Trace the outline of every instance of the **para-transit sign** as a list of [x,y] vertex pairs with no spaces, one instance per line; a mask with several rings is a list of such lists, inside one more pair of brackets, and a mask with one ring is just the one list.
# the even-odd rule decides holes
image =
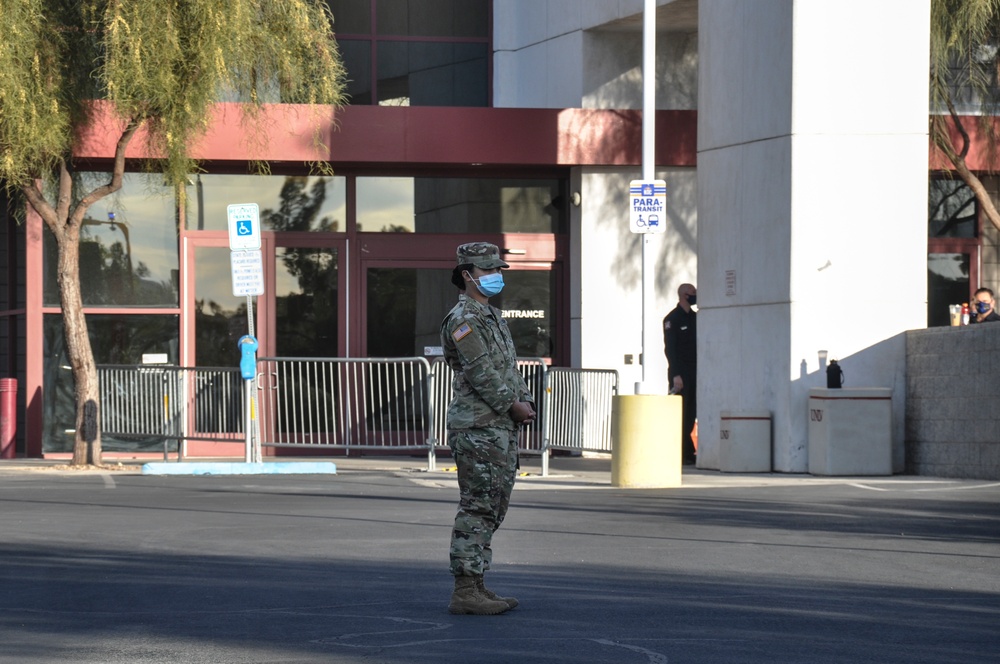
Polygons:
[[666,182],[662,180],[632,180],[629,187],[629,209],[630,231],[634,233],[646,234],[651,233],[663,233],[666,228]]

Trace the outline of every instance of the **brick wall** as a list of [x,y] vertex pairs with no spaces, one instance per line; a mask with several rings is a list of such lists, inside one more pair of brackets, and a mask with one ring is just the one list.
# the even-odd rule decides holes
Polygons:
[[907,473],[926,476],[1000,480],[1000,322],[962,327],[944,327],[907,331],[906,336],[907,387],[905,425],[905,464]]

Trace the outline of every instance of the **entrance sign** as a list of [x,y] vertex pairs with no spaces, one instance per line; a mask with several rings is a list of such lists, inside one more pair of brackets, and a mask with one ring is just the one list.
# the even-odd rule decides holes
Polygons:
[[261,242],[259,218],[259,209],[256,203],[248,204],[233,204],[227,206],[230,250],[261,249]]
[[264,294],[264,276],[262,256],[262,251],[258,250],[231,251],[231,265],[233,296],[252,296]]
[[630,229],[632,233],[646,234],[651,233],[664,233],[666,225],[666,184],[664,180],[632,180],[629,187],[629,207]]

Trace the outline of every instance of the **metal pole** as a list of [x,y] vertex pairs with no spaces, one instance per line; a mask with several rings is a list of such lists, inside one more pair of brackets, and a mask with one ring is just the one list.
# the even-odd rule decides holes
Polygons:
[[[259,449],[259,429],[256,422],[256,405],[254,385],[255,381],[251,378],[245,378],[245,412],[244,419],[245,441],[245,462],[250,463],[260,463],[262,458]],[[252,296],[246,295],[249,337],[254,337],[253,302]]]
[[[643,21],[643,49],[642,72],[643,83],[642,146],[642,180],[647,181],[655,179],[655,84],[656,0],[644,0]],[[650,355],[655,347],[655,333],[657,329],[646,324],[646,312],[653,305],[655,276],[652,263],[654,258],[649,246],[651,234],[644,232],[641,236],[641,262],[642,310],[641,381],[636,387],[636,394],[642,394],[649,377],[647,373]]]

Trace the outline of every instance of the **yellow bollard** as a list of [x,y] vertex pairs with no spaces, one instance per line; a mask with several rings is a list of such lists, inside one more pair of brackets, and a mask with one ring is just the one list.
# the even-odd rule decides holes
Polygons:
[[612,451],[611,484],[616,487],[637,488],[661,488],[681,486],[681,463],[682,459],[680,435],[682,416],[682,397],[675,395],[621,395],[613,397],[612,424]]

